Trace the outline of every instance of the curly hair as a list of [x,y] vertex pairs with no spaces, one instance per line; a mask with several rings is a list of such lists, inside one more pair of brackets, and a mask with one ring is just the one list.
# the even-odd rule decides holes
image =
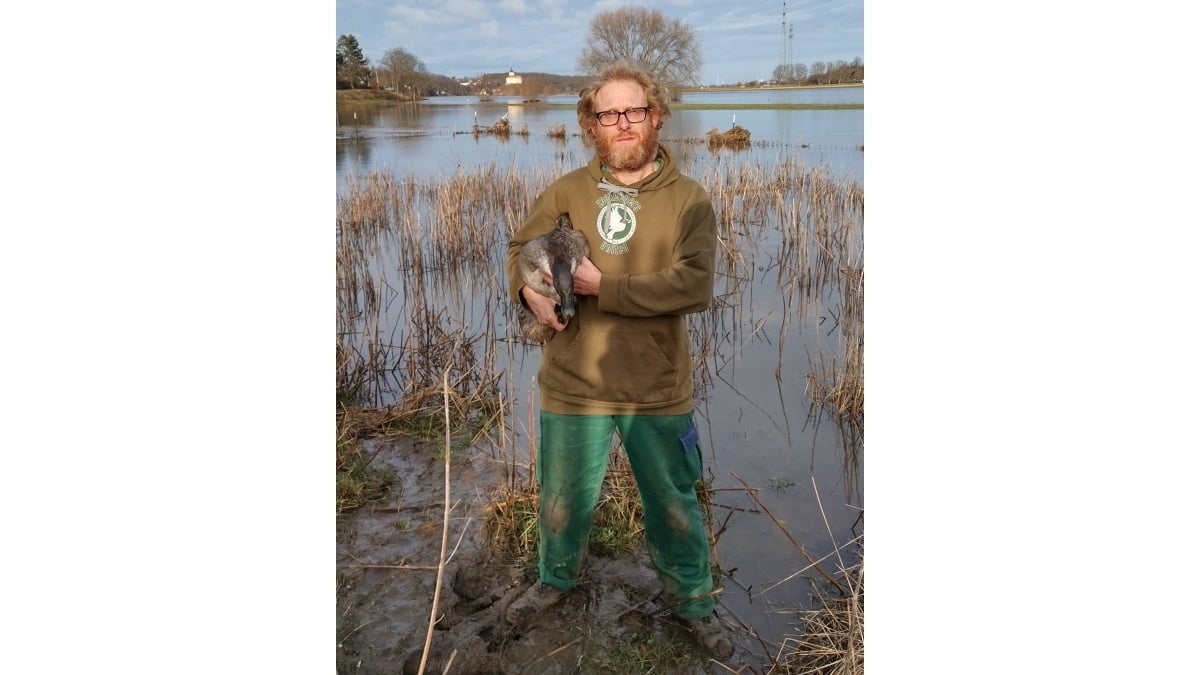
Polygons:
[[651,112],[657,113],[661,124],[670,114],[668,99],[658,82],[646,70],[628,62],[616,62],[607,66],[600,71],[596,79],[580,92],[580,98],[577,104],[577,118],[581,129],[584,146],[589,148],[594,146],[594,139],[592,135],[592,125],[596,122],[595,113],[595,100],[598,90],[607,83],[615,81],[632,81],[641,86],[645,93]]

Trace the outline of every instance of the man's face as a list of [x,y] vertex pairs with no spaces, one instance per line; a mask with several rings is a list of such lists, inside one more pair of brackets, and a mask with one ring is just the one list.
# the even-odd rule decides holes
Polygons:
[[[592,127],[600,163],[615,171],[635,171],[644,167],[655,159],[658,143],[658,131],[659,115],[652,110],[645,120],[638,123],[630,123],[622,114],[614,126],[601,126],[598,120],[593,120]],[[597,91],[595,109],[597,113],[607,111],[621,111],[649,106],[645,93],[637,82],[620,80],[607,83]]]

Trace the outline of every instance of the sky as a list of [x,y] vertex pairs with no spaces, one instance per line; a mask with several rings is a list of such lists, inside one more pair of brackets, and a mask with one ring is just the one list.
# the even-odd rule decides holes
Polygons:
[[401,47],[422,61],[431,73],[459,78],[511,70],[569,75],[580,74],[576,66],[591,19],[598,14],[633,4],[659,10],[668,18],[682,20],[694,29],[702,54],[701,84],[722,84],[770,78],[775,67],[783,60],[785,42],[782,29],[785,9],[792,36],[788,42],[789,61],[795,63],[864,59],[864,0],[793,0],[789,2],[731,2],[727,0],[670,0],[663,2],[631,3],[626,0],[443,0],[419,3],[399,0],[336,0],[336,34],[353,34],[372,65],[388,50]]

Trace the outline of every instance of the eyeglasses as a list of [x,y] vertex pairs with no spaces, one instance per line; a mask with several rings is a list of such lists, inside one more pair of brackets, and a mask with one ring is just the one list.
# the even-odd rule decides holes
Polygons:
[[624,116],[627,122],[631,124],[641,123],[647,119],[650,107],[638,107],[622,111],[605,111],[594,114],[601,126],[613,126],[617,124],[621,116]]

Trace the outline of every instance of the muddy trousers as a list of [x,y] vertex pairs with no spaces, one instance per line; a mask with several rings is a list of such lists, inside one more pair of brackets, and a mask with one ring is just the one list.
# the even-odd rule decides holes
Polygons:
[[539,570],[541,581],[564,590],[578,584],[585,559],[594,515],[608,464],[614,429],[619,434],[628,456],[640,495],[649,553],[670,604],[681,603],[673,611],[684,619],[702,618],[712,613],[714,598],[710,596],[690,602],[685,600],[708,594],[713,588],[709,544],[695,490],[702,468],[698,436],[690,414],[670,416],[634,415],[565,415],[540,412],[540,440],[536,471],[541,488],[539,512]]

